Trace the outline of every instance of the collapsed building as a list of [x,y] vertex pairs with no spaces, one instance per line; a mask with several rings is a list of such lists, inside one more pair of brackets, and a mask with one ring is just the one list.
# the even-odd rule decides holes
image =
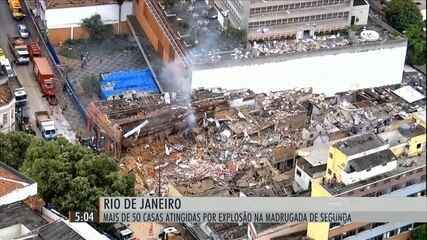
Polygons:
[[[201,89],[193,91],[191,95],[182,93],[136,94],[130,97],[91,103],[88,112],[88,126],[94,134],[94,140],[99,148],[113,153],[120,161],[121,168],[125,174],[134,174],[136,178],[136,187],[138,192],[174,196],[228,196],[232,197],[255,196],[271,197],[296,196],[309,196],[312,183],[326,174],[328,152],[331,146],[342,140],[356,135],[377,134],[381,139],[391,134],[395,137],[388,137],[390,146],[411,137],[401,128],[406,124],[413,125],[415,115],[423,121],[426,99],[419,89],[410,85],[394,85],[346,92],[329,97],[319,94],[313,93],[311,89],[298,89],[265,93],[256,93],[247,89],[232,90],[216,89]],[[307,225],[290,226],[286,225],[256,226],[250,226],[259,236],[273,234],[273,229],[280,229],[280,233],[292,235],[306,230]],[[191,228],[216,229],[221,236],[241,236],[246,228],[241,226],[203,226],[195,225]],[[410,94],[417,93],[415,98]]]

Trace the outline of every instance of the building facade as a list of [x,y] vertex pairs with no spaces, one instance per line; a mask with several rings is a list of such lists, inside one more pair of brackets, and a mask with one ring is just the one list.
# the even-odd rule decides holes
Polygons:
[[242,30],[246,30],[248,39],[251,40],[277,38],[295,36],[300,37],[305,36],[312,36],[318,32],[328,32],[343,29],[352,25],[365,25],[368,19],[369,7],[368,3],[364,0],[275,0],[271,1],[259,0],[215,0],[215,4],[219,12],[219,19],[225,18],[231,26]]
[[0,85],[0,132],[5,133],[10,132],[15,130],[15,99],[7,83]]
[[[329,150],[325,177],[313,181],[311,193],[311,197],[399,197],[426,196],[426,165],[425,158],[426,130],[418,121],[414,121],[410,127],[402,126],[397,130],[382,134],[365,134],[352,137],[338,142],[331,146]],[[315,240],[368,239],[380,240],[406,234],[418,224],[411,222],[403,222],[401,223],[351,223],[343,225],[332,223],[309,223],[307,229],[308,237]]]

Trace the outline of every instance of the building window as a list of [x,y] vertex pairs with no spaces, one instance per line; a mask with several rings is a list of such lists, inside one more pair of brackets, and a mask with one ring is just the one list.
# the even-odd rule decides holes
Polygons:
[[301,172],[298,168],[296,171],[296,173],[300,178],[301,176]]
[[329,158],[332,159],[333,159],[333,153],[330,152],[329,154]]
[[332,175],[332,173],[331,169],[328,169],[327,173],[328,171],[328,175]]
[[9,114],[5,113],[3,115],[3,125],[7,125],[8,123],[8,115]]
[[421,143],[418,143],[416,147],[418,148],[416,149],[420,149],[422,145]]

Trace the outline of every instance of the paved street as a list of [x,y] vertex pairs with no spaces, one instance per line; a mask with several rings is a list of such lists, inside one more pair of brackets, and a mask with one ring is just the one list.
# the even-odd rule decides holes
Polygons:
[[[21,85],[24,87],[28,97],[29,115],[31,121],[35,127],[34,111],[49,110],[53,115],[56,121],[56,128],[58,129],[58,133],[63,135],[71,141],[75,141],[75,135],[72,131],[69,124],[60,112],[60,105],[53,107],[49,106],[45,98],[42,97],[38,84],[35,79],[32,69],[32,63],[26,66],[16,66],[15,70],[17,73],[19,83],[14,81],[9,82],[13,90]],[[6,51],[8,58],[11,58],[7,40],[7,34],[16,35],[16,22],[12,17],[9,11],[8,5],[6,0],[0,0],[0,47]],[[30,18],[28,16],[21,22],[25,23],[31,32],[31,37],[36,37],[36,31],[32,27]]]

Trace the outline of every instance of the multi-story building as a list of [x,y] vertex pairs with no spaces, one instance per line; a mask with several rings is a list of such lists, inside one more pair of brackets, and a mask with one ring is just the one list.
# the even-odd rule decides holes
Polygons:
[[[384,197],[399,196],[397,197],[424,196],[426,192],[426,172],[425,151],[426,139],[425,118],[415,116],[416,121],[409,124],[403,124],[395,130],[389,131],[376,135],[370,133],[351,137],[335,143],[329,149],[325,176],[312,181],[311,197]],[[309,223],[307,229],[307,236],[314,240],[341,239],[383,239],[398,235],[406,235],[417,223],[407,222],[400,223],[351,223],[343,225],[332,223]]]
[[249,40],[277,38],[293,36],[302,37],[303,35],[312,36],[317,32],[328,32],[343,29],[352,25],[366,25],[369,11],[369,4],[364,0],[269,0],[252,0],[248,1],[244,0],[215,0],[215,4],[219,12],[219,18],[223,24],[227,23],[236,28],[247,31],[247,36]]

